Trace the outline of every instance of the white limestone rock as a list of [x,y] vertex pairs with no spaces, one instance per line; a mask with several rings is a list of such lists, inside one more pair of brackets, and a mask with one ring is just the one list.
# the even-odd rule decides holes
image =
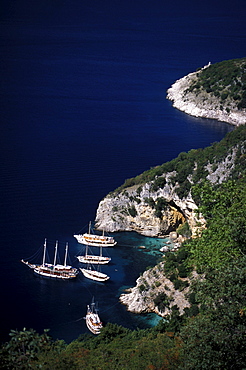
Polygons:
[[[176,230],[178,226],[187,220],[195,236],[198,217],[196,212],[197,206],[190,195],[184,199],[180,199],[175,192],[175,186],[172,186],[169,180],[169,174],[166,174],[167,182],[163,189],[159,188],[157,192],[151,191],[151,182],[141,186],[141,191],[138,190],[138,186],[129,187],[117,194],[112,193],[105,197],[99,204],[96,216],[96,228],[100,230],[104,230],[108,232],[125,231],[135,231],[143,235],[152,237],[165,235],[172,231]],[[158,198],[162,198],[171,203],[164,212],[161,219],[155,215],[155,209],[151,208],[149,204],[144,200],[151,197],[155,202]],[[130,214],[129,209],[133,206],[136,212],[134,216]],[[203,225],[206,221],[201,217],[199,220]]]
[[[197,78],[197,74],[200,72],[193,72],[182,78],[176,81],[167,91],[167,99],[171,100],[174,107],[192,116],[213,119],[221,121],[226,122],[233,125],[238,126],[246,123],[246,109],[238,110],[236,105],[232,106],[229,113],[225,110],[220,110],[220,103],[216,97],[204,91],[198,95],[194,92],[185,92]],[[206,68],[210,65],[208,65],[203,68]]]
[[[144,272],[142,276],[137,279],[135,287],[128,289],[125,294],[121,294],[120,298],[120,302],[126,305],[128,310],[134,313],[141,313],[154,312],[160,316],[164,317],[170,314],[172,307],[176,305],[179,309],[181,315],[184,313],[184,309],[190,307],[190,303],[186,297],[189,287],[187,287],[181,291],[175,289],[173,283],[165,276],[163,272],[164,262],[161,262],[155,267]],[[153,297],[157,297],[159,293],[164,293],[169,301],[164,310],[165,311],[160,311],[154,303]],[[186,278],[181,280],[186,280],[190,282],[190,279]]]

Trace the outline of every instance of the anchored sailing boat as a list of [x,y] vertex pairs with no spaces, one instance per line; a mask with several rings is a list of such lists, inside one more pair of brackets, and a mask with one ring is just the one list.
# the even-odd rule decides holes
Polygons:
[[43,259],[42,264],[38,265],[39,264],[32,264],[29,262],[22,259],[21,262],[25,264],[29,267],[34,270],[35,273],[46,277],[49,277],[61,279],[72,279],[76,277],[78,273],[78,269],[74,268],[71,266],[67,265],[68,243],[66,243],[65,256],[63,265],[59,264],[56,264],[57,256],[58,245],[58,241],[56,241],[54,260],[53,264],[47,263],[45,262],[47,245],[46,238],[44,244]]
[[89,224],[89,228],[88,233],[81,234],[75,235],[74,236],[77,240],[79,243],[91,246],[104,247],[112,247],[116,245],[117,243],[114,239],[113,237],[107,236],[104,235],[104,231],[103,230],[103,235],[99,235],[93,234],[91,232],[91,221]]
[[84,263],[101,264],[106,264],[110,262],[111,260],[111,258],[110,257],[102,256],[102,247],[100,247],[100,255],[92,255],[88,254],[88,245],[86,245],[85,255],[83,256],[84,255],[77,256],[78,261]]
[[[84,276],[92,280],[103,282],[109,280],[110,277],[107,275],[99,271],[98,267],[98,270],[92,269],[91,265],[90,265],[86,267],[88,268],[80,268],[80,269]],[[97,266],[99,267],[99,265]]]
[[103,326],[101,321],[100,320],[98,313],[97,314],[98,310],[95,308],[95,304],[93,299],[91,305],[87,305],[86,324],[89,330],[94,334],[99,334],[101,329]]

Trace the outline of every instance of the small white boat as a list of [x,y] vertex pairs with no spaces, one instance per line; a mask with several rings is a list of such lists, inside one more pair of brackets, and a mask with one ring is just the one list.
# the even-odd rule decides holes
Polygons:
[[94,334],[99,334],[101,329],[103,326],[98,314],[98,310],[96,309],[95,308],[95,304],[93,300],[91,304],[92,305],[87,305],[86,324],[89,330]]
[[92,280],[103,282],[109,280],[110,277],[108,275],[101,272],[97,270],[91,268],[91,266],[86,267],[88,268],[80,268],[80,269],[84,276]]
[[75,234],[74,236],[79,243],[91,246],[104,247],[112,247],[116,245],[117,243],[112,236],[105,236],[103,230],[103,235],[99,235],[93,234],[91,232],[91,221],[89,225],[89,229],[88,233],[80,234]]
[[110,257],[102,256],[102,247],[100,247],[100,255],[94,255],[88,254],[88,244],[86,247],[85,255],[81,255],[77,256],[77,259],[82,263],[100,264],[106,264],[110,262],[111,260],[111,258]]
[[69,265],[67,265],[68,243],[66,245],[64,263],[63,265],[59,264],[56,264],[57,254],[58,245],[58,241],[56,242],[54,260],[53,264],[47,263],[45,262],[46,256],[47,240],[46,242],[46,238],[44,244],[43,259],[42,264],[33,264],[27,261],[21,260],[22,263],[26,264],[29,268],[33,269],[35,273],[42,276],[47,277],[62,279],[72,279],[76,277],[79,271],[75,268]]

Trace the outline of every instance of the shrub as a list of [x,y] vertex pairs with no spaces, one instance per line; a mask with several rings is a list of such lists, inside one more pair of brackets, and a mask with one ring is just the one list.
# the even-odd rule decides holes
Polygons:
[[156,305],[160,311],[164,311],[165,307],[169,305],[169,299],[165,293],[163,292],[159,294],[158,294],[154,300],[155,307]]
[[135,206],[134,205],[130,207],[128,207],[128,211],[131,216],[134,217],[138,214],[137,213]]
[[178,279],[176,279],[173,281],[175,290],[177,290],[181,288],[182,286],[182,281]]
[[183,264],[182,264],[178,266],[179,276],[182,278],[186,278],[188,273],[187,269],[186,268]]
[[188,222],[186,222],[182,224],[178,227],[177,232],[179,234],[183,236],[188,238],[191,237],[191,233],[192,235]]
[[191,292],[188,298],[189,302],[189,303],[194,304],[198,303],[196,301],[196,295],[193,291],[192,294]]
[[144,284],[141,284],[139,287],[139,289],[140,293],[146,290],[146,288]]

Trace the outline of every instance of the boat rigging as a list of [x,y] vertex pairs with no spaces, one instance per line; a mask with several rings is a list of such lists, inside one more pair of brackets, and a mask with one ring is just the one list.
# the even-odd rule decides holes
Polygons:
[[102,264],[108,264],[111,260],[111,258],[102,255],[102,248],[100,245],[100,255],[98,255],[88,254],[88,245],[86,245],[85,254],[86,255],[81,255],[77,256],[78,261],[82,263]]
[[42,264],[33,264],[28,261],[26,261],[22,259],[21,262],[25,264],[30,268],[34,270],[34,273],[46,277],[48,277],[60,279],[71,279],[76,278],[77,275],[79,271],[75,268],[69,265],[67,265],[68,247],[68,243],[66,243],[65,253],[64,264],[57,264],[57,262],[58,241],[56,241],[54,259],[53,264],[49,263],[46,262],[46,260],[47,240],[45,239],[44,245],[43,256]]

